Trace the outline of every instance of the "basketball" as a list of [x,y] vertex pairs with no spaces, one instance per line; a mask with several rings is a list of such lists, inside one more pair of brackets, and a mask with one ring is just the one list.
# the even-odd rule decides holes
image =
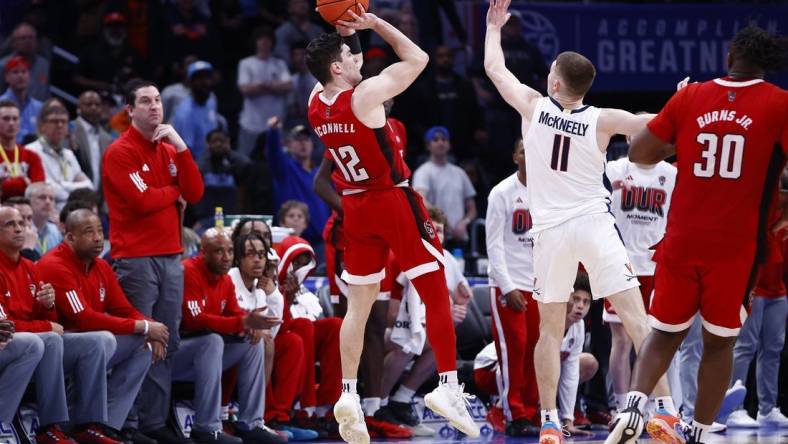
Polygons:
[[333,25],[339,20],[353,21],[352,16],[347,12],[351,10],[358,15],[369,10],[369,0],[317,0],[317,10],[322,18]]

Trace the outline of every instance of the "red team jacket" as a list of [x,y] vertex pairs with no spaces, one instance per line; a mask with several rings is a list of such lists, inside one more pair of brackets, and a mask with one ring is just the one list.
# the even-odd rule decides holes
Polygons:
[[82,332],[105,330],[117,335],[128,335],[134,332],[135,321],[146,318],[129,303],[110,265],[102,259],[96,258],[88,268],[76,255],[72,248],[67,243],[62,243],[47,254],[37,263],[37,269],[42,279],[54,287],[56,295],[56,307],[65,330]]
[[16,262],[12,261],[9,257],[0,252],[0,293],[0,314],[14,322],[16,331],[23,332],[52,332],[51,322],[57,322],[57,314],[55,309],[47,309],[35,299],[40,279],[33,262],[22,257]]
[[40,157],[34,152],[25,148],[21,145],[17,145],[19,152],[19,159],[18,172],[15,177],[10,177],[10,172],[9,168],[12,166],[16,169],[14,162],[15,157],[14,150],[5,150],[6,155],[11,163],[11,166],[4,162],[0,163],[0,178],[6,178],[2,183],[2,195],[4,199],[15,196],[23,196],[28,185],[25,181],[26,176],[31,183],[45,181],[45,174]]
[[765,233],[768,207],[788,149],[788,92],[760,79],[737,81],[727,78],[692,84],[675,93],[662,110],[648,125],[651,132],[666,143],[675,143],[678,160],[678,174],[665,234],[655,256],[657,262],[662,258],[697,264],[713,263],[732,258],[730,252],[735,251],[743,258],[755,257],[759,234]]
[[182,309],[183,315],[181,330],[188,332],[199,332],[208,330],[223,334],[239,334],[244,332],[243,319],[247,314],[239,307],[236,296],[235,287],[229,275],[217,276],[208,270],[202,256],[183,260],[184,272],[184,293]]
[[102,179],[104,194],[109,208],[110,226],[110,237],[113,258],[124,258],[178,254],[182,252],[180,211],[176,204],[180,195],[189,203],[197,203],[203,195],[204,186],[201,174],[188,149],[178,154],[173,145],[163,142],[153,143],[145,138],[131,125],[119,138],[109,146],[103,158]]

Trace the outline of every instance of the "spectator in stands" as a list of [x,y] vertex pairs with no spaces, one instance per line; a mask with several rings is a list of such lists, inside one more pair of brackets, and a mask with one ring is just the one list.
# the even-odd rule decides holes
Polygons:
[[199,3],[192,0],[176,0],[166,5],[165,21],[169,31],[164,43],[168,48],[168,55],[177,61],[189,54],[196,52],[197,57],[215,62],[220,56],[220,50],[213,26],[207,15],[208,11],[200,11]]
[[32,151],[22,146],[16,141],[20,128],[20,110],[18,105],[12,101],[0,99],[0,156],[2,156],[2,164],[0,164],[0,180],[3,199],[23,195],[28,184],[45,181],[44,170],[39,156]]
[[[36,442],[43,444],[76,444],[76,442],[92,444],[119,444],[103,435],[95,422],[101,420],[103,406],[93,404],[95,393],[101,391],[107,392],[105,377],[108,346],[100,335],[84,335],[65,333],[62,325],[57,322],[57,313],[55,309],[55,291],[49,283],[43,283],[33,263],[19,255],[23,244],[23,221],[18,211],[12,208],[0,206],[0,285],[5,296],[0,304],[0,311],[13,321],[16,331],[34,333],[40,342],[43,356],[31,379],[35,383],[39,422]],[[70,419],[65,390],[64,374],[73,378],[73,389],[77,395]],[[67,437],[59,425],[70,420],[76,426],[73,440]]]
[[290,51],[290,66],[292,70],[292,76],[293,88],[288,99],[288,108],[285,126],[291,128],[297,125],[308,125],[307,111],[310,95],[317,81],[308,68],[305,61],[306,47],[306,43],[302,41],[293,44]]
[[122,91],[122,86],[128,81],[141,73],[141,62],[138,54],[130,45],[127,40],[126,20],[125,16],[117,12],[108,12],[103,19],[103,28],[100,39],[96,39],[93,43],[85,46],[79,54],[79,63],[73,81],[75,85],[83,90],[92,90],[118,92]]
[[192,152],[193,159],[201,159],[206,146],[206,135],[217,128],[227,132],[227,122],[218,112],[218,104],[215,96],[212,91],[215,84],[215,75],[213,67],[210,63],[203,61],[196,61],[189,65],[187,69],[190,89],[190,94],[180,102],[173,113],[171,122]]
[[78,109],[78,117],[72,121],[72,148],[82,171],[93,184],[96,189],[100,189],[101,181],[101,160],[106,149],[114,138],[104,127],[101,123],[101,112],[102,100],[100,95],[95,91],[89,90],[84,92],[79,96]]
[[[243,218],[235,226],[233,230],[232,238],[237,238],[252,233],[256,233],[262,237],[266,242],[269,248],[273,248],[273,242],[271,229],[267,223],[261,221],[248,218]],[[270,252],[274,255],[276,255],[276,251],[272,250]]]
[[[188,67],[199,59],[194,55],[191,54],[186,56],[181,60],[173,63],[173,77],[180,80],[169,85],[162,89],[161,93],[164,111],[164,121],[170,121],[173,113],[180,102],[190,95],[188,72]],[[212,98],[215,98],[215,94],[211,93]]]
[[[8,60],[14,57],[22,57],[27,61],[30,72],[30,81],[29,92],[30,96],[38,100],[43,101],[49,97],[50,63],[47,59],[38,53],[38,34],[35,28],[29,23],[23,22],[16,26],[11,35],[11,44],[13,51],[10,55],[0,59],[0,66],[5,66]],[[7,86],[4,80],[0,82],[0,89],[4,89]]]
[[21,196],[14,196],[4,201],[3,205],[17,209],[20,213],[23,219],[24,225],[24,243],[21,252],[22,257],[30,260],[36,262],[40,259],[41,255],[36,249],[38,245],[38,234],[33,221],[33,211],[29,200]]
[[441,209],[446,215],[448,222],[446,229],[447,238],[463,244],[468,238],[468,224],[478,216],[474,199],[476,192],[464,170],[450,162],[449,157],[450,145],[450,133],[446,127],[436,126],[427,131],[424,138],[430,156],[429,160],[414,171],[413,178],[413,188],[421,194],[427,202]]
[[320,35],[323,31],[322,27],[309,21],[310,6],[308,0],[289,0],[287,11],[289,15],[289,19],[278,27],[275,32],[276,42],[274,53],[275,56],[289,63],[291,54],[291,49],[297,42],[310,41]]
[[[126,109],[131,121],[129,129],[107,148],[102,164],[103,191],[110,215],[112,253],[116,275],[131,304],[146,316],[166,325],[171,333],[167,348],[168,358],[151,366],[138,398],[139,424],[140,430],[153,439],[170,444],[184,441],[165,425],[170,405],[171,371],[171,354],[177,350],[180,341],[179,328],[183,290],[183,269],[179,259],[183,248],[181,241],[181,212],[186,202],[194,204],[202,198],[203,183],[199,170],[183,140],[171,126],[162,124],[163,112],[158,88],[149,81],[135,80],[128,84],[125,97]],[[154,354],[161,354],[160,345],[154,343]]]
[[266,124],[273,116],[282,121],[286,114],[287,95],[293,87],[291,76],[285,61],[272,55],[274,39],[270,29],[260,28],[254,32],[255,54],[239,61],[237,85],[244,98],[243,108],[239,117],[238,150],[248,156],[256,146],[258,137],[267,129]]
[[219,206],[223,208],[224,214],[236,214],[239,209],[238,202],[240,197],[239,190],[253,175],[259,173],[251,171],[251,164],[248,158],[242,154],[231,149],[230,138],[226,133],[218,129],[209,132],[206,138],[207,150],[199,161],[199,166],[205,185],[205,192],[202,200],[194,206],[193,215],[197,221],[213,217],[215,207]]
[[55,194],[51,185],[41,182],[37,182],[28,186],[25,192],[25,198],[30,201],[33,212],[33,225],[35,226],[38,236],[38,242],[35,249],[39,254],[43,255],[50,250],[58,246],[63,241],[63,236],[58,227],[52,220],[56,220],[55,203]]
[[18,408],[29,382],[33,375],[43,356],[44,351],[43,342],[34,334],[26,332],[15,332],[14,321],[8,320],[5,313],[0,307],[0,380],[5,381],[0,387],[0,399],[4,399],[0,406],[0,423],[11,424],[17,413]]
[[286,148],[282,147],[280,140],[281,126],[279,119],[273,118],[268,121],[269,127],[266,140],[266,156],[273,174],[274,194],[274,208],[280,208],[287,200],[297,200],[307,204],[309,215],[307,228],[304,232],[304,238],[319,249],[323,246],[322,231],[330,214],[329,206],[313,191],[313,182],[319,168],[313,161],[312,156],[314,145],[308,129],[302,125],[298,125],[290,130],[287,140]]
[[0,95],[0,100],[7,101],[11,101],[16,104],[19,110],[19,124],[18,131],[16,135],[16,142],[22,144],[26,144],[26,138],[30,138],[35,139],[37,126],[36,123],[38,115],[43,105],[42,102],[36,99],[30,95],[30,66],[28,61],[20,56],[9,58],[4,65],[4,77],[8,87],[2,95]]
[[280,226],[292,229],[294,236],[301,236],[308,226],[310,217],[308,206],[302,202],[294,200],[288,200],[282,204],[277,217],[279,221]]
[[[76,332],[91,332],[111,344],[112,353],[108,355],[107,369],[111,374],[102,373],[96,383],[99,387],[106,384],[106,391],[98,390],[91,395],[95,403],[105,406],[106,413],[96,420],[104,425],[102,432],[117,441],[123,441],[119,433],[133,405],[151,362],[151,350],[143,345],[147,342],[167,343],[169,335],[167,327],[160,323],[148,320],[129,304],[109,264],[98,257],[103,250],[104,242],[103,230],[98,216],[90,209],[75,209],[66,217],[64,242],[41,260],[37,267],[42,279],[54,286],[58,312],[65,329]],[[154,360],[164,359],[163,355],[152,356]]]
[[[228,274],[235,254],[229,234],[223,229],[211,228],[201,237],[201,252],[199,256],[184,261],[183,338],[179,351],[174,355],[173,380],[195,381],[195,416],[190,438],[198,444],[263,444],[284,442],[278,435],[262,427],[265,396],[263,332],[282,323],[279,317],[266,315],[259,311],[245,312],[238,305],[234,284]],[[235,436],[223,433],[221,418],[221,371],[237,366],[240,410],[239,420],[233,424]]]
[[67,142],[69,118],[67,109],[59,105],[53,105],[42,108],[38,120],[40,137],[34,142],[26,146],[40,156],[45,171],[46,181],[52,188],[55,194],[55,211],[60,211],[72,191],[82,188],[93,188],[93,184],[83,172],[75,155],[71,149],[65,147]]

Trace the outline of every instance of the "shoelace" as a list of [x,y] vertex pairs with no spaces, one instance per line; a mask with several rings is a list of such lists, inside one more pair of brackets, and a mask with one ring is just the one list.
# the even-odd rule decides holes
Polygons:
[[456,403],[464,403],[466,408],[471,406],[471,401],[477,398],[476,396],[469,393],[464,392],[464,383],[461,383],[454,394],[453,404],[454,403],[454,407],[457,407]]

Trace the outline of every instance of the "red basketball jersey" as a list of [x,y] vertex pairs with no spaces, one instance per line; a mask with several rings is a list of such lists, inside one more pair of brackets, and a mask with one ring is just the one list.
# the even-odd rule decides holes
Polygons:
[[766,216],[788,148],[788,92],[761,79],[737,81],[727,77],[690,85],[677,92],[648,126],[652,133],[664,141],[675,144],[678,161],[678,174],[664,239],[656,258],[667,258],[696,263],[705,263],[727,259],[732,254],[754,256],[758,239],[766,230]]
[[325,157],[334,162],[336,167],[332,178],[340,194],[352,194],[356,192],[391,188],[406,181],[411,173],[404,161],[401,143],[397,143],[397,137],[389,121],[381,128],[369,128],[359,121],[352,111],[351,102],[354,88],[340,93],[331,102],[322,97],[322,92],[315,95],[309,105],[308,117],[311,125],[326,147]]

